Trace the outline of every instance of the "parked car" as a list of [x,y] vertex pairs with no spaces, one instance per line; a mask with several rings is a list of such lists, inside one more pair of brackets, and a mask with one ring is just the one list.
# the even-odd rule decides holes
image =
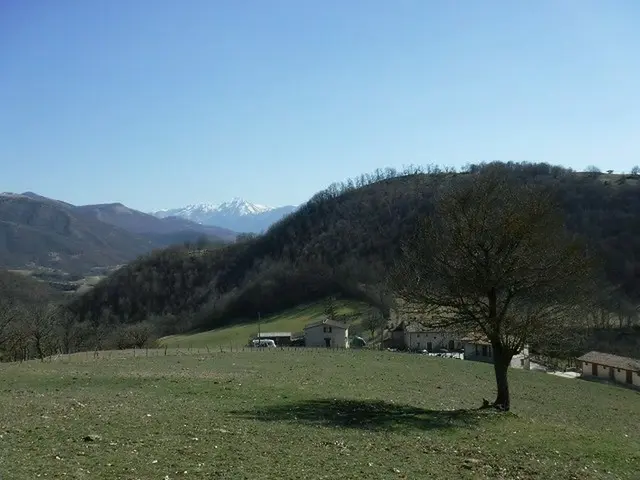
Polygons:
[[275,341],[270,339],[256,339],[252,340],[251,345],[253,347],[271,348],[275,348],[276,346]]

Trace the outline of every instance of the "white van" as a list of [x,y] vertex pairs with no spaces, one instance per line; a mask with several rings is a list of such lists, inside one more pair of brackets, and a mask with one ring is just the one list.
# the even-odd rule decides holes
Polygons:
[[252,342],[252,346],[255,347],[260,347],[275,348],[276,346],[275,341],[271,339],[254,339]]

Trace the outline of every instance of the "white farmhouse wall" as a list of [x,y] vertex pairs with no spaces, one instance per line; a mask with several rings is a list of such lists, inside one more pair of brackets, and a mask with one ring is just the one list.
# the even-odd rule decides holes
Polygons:
[[614,368],[614,375],[615,381],[622,383],[626,383],[626,380],[627,370],[622,369]]
[[334,326],[331,326],[331,332],[325,332],[324,330],[330,327],[326,325],[322,324],[305,329],[304,333],[306,346],[315,347],[325,347],[326,343],[325,339],[330,338],[332,348],[349,348],[348,333],[348,328],[346,329]]
[[[467,360],[480,361],[490,363],[494,362],[492,349],[491,345],[484,345],[472,343],[464,343],[464,359]],[[526,347],[521,353],[514,356],[510,363],[510,368],[516,368],[530,370],[529,349]],[[482,355],[486,352],[486,355]]]
[[449,350],[450,346],[450,341],[454,341],[454,350],[462,347],[460,339],[453,336],[453,335],[441,332],[405,332],[404,333],[404,340],[406,348],[413,349],[427,349],[431,342],[431,351],[437,351],[444,348]]
[[591,362],[583,362],[582,368],[582,372],[583,376],[604,379],[609,379],[609,367],[601,365],[597,365],[597,375],[593,375],[592,367],[593,363]]
[[510,363],[510,368],[530,369],[530,364],[528,361],[528,357],[526,357],[522,354],[518,354],[520,355],[515,355],[512,359]]
[[470,343],[465,343],[464,346],[464,358],[467,359],[474,357],[475,357],[475,345]]
[[[492,349],[490,345],[485,345],[483,349],[483,345],[472,343],[464,343],[464,360],[470,360],[479,361],[493,363],[493,354]],[[482,355],[485,353],[486,351],[486,355]]]
[[[628,385],[627,380],[627,369],[619,369],[615,367],[609,367],[598,364],[597,372],[597,376],[592,375],[592,362],[586,362],[582,361],[582,376],[607,380],[611,380],[610,370],[613,370],[613,379],[619,383]],[[640,387],[640,372],[632,372],[632,385]]]

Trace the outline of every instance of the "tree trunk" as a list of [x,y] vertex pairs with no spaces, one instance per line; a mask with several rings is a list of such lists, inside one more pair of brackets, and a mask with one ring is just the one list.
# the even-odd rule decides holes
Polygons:
[[496,378],[497,392],[497,396],[493,406],[502,411],[509,411],[510,407],[510,397],[508,383],[508,363],[506,363],[501,359],[495,359],[494,368]]
[[37,354],[39,358],[43,363],[45,356],[42,343],[40,336],[36,335],[35,338],[35,346]]
[[494,370],[496,379],[497,393],[496,399],[493,406],[500,411],[509,411],[510,407],[510,396],[508,382],[508,369],[513,356],[503,350],[502,345],[493,345],[494,355]]

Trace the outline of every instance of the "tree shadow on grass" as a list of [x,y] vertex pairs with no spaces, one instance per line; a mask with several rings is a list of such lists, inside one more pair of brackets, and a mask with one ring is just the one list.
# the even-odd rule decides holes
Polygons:
[[441,410],[427,409],[375,400],[333,399],[316,399],[269,406],[260,409],[232,412],[240,417],[267,422],[296,422],[311,425],[377,430],[388,430],[412,428],[422,430],[440,430],[461,428],[473,426],[490,416],[496,416],[491,411],[475,409]]

